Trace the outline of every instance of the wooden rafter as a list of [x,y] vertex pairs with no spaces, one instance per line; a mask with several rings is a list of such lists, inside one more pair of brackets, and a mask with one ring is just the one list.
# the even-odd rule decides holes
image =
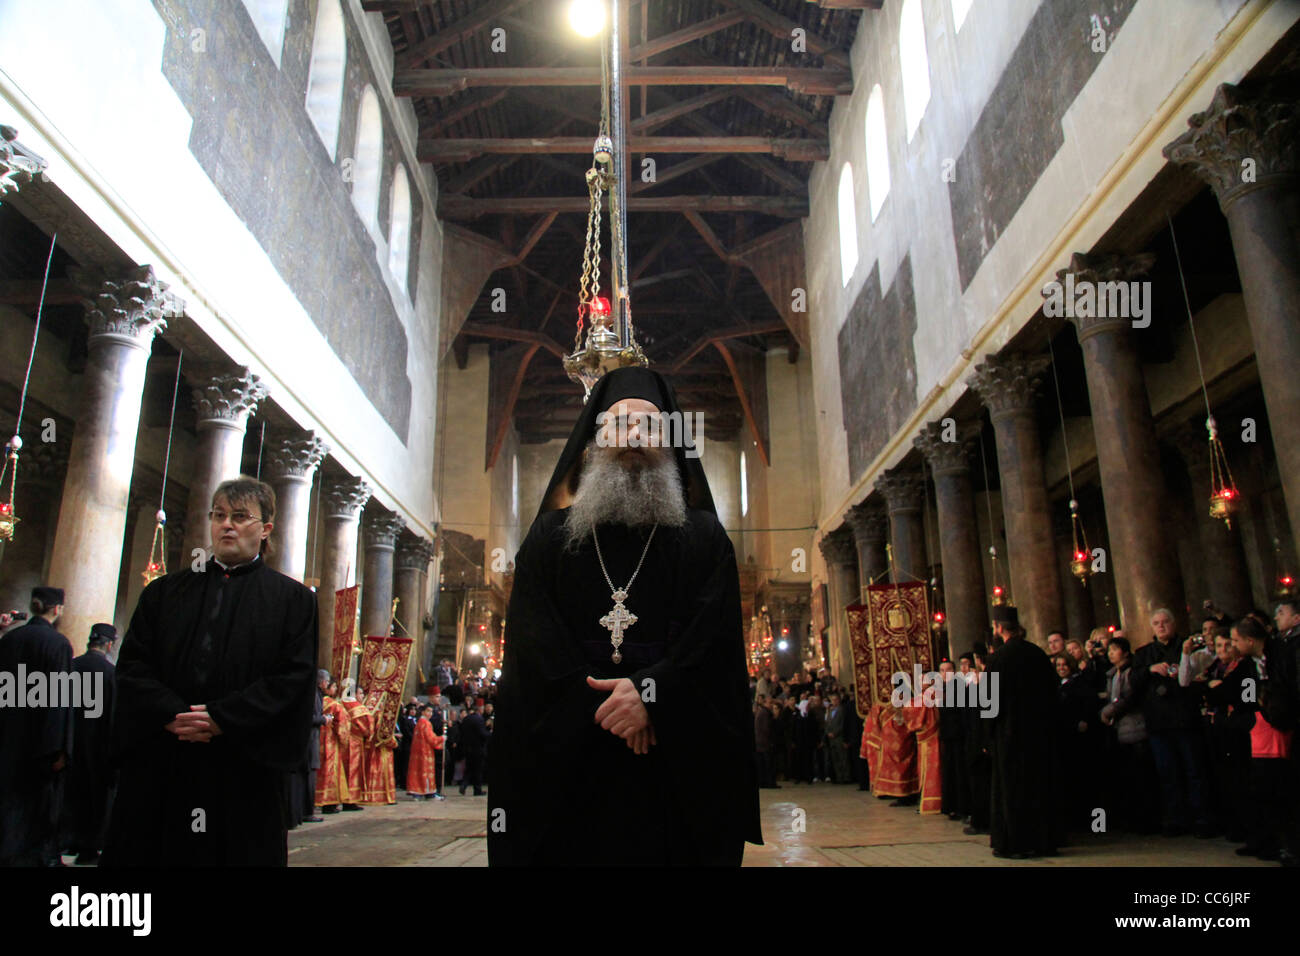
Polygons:
[[749,394],[735,358],[725,343],[720,340],[714,340],[712,344],[722,356],[730,374],[745,416],[764,466],[770,467],[770,460],[766,439],[758,421],[754,400]]
[[519,342],[531,343],[562,359],[566,354],[563,348],[551,337],[538,332],[472,321],[466,321],[461,328],[461,334]]
[[[644,196],[629,196],[627,203],[628,212],[647,212],[670,213],[690,211],[701,212],[753,212],[785,218],[806,218],[809,214],[808,197],[786,196],[724,195],[679,195],[658,197]],[[521,196],[479,199],[443,194],[438,200],[438,216],[445,220],[469,220],[485,215],[504,215],[515,214],[536,215],[555,211],[561,213],[587,213],[591,200],[586,196]]]
[[[705,86],[718,85],[741,86],[753,85],[782,87],[809,95],[846,95],[852,92],[852,77],[848,70],[829,68],[694,66],[634,66],[626,70],[626,86]],[[469,88],[508,86],[557,87],[600,86],[601,76],[599,67],[488,67],[467,69],[399,69],[394,76],[393,89],[396,96],[448,96]]]
[[686,364],[711,345],[733,338],[782,332],[785,328],[783,323],[772,321],[749,326],[737,325],[709,331],[700,337],[674,361],[669,370],[675,376]]
[[[722,153],[730,155],[753,154],[767,154],[794,161],[813,162],[829,159],[829,142],[822,141],[754,136],[629,136],[629,151],[634,154]],[[588,136],[555,136],[532,138],[461,138],[419,139],[416,153],[421,162],[464,162],[484,154],[590,154],[594,138]]]
[[709,19],[698,22],[668,34],[648,40],[630,48],[629,55],[631,61],[641,61],[735,25],[746,20],[746,15],[740,11],[719,14]]
[[445,26],[436,33],[415,43],[398,58],[397,71],[408,69],[437,55],[464,39],[474,34],[511,11],[529,1],[527,0],[492,0],[455,22]]
[[786,41],[791,41],[793,29],[804,29],[807,50],[823,56],[825,62],[847,69],[849,65],[848,53],[803,27],[796,22],[774,11],[757,0],[719,0],[722,4],[743,13],[746,18],[779,39]]

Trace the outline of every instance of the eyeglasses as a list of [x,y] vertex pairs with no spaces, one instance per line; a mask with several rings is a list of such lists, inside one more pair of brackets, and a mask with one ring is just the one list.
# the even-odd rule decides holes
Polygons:
[[239,510],[229,513],[219,510],[213,510],[208,513],[208,517],[212,521],[223,525],[228,518],[237,526],[245,525],[254,520],[258,521],[262,520],[260,516],[252,515],[245,511]]

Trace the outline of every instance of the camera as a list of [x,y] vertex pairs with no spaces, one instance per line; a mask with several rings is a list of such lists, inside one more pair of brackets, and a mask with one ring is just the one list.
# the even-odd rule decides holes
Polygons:
[[28,612],[15,609],[7,612],[12,621],[15,622],[27,620],[29,616]]

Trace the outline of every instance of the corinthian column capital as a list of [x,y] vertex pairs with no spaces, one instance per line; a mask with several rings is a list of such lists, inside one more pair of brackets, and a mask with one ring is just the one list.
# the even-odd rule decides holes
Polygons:
[[396,565],[399,570],[414,570],[424,572],[435,556],[436,550],[434,543],[405,529],[399,535],[396,548]]
[[871,505],[864,501],[851,507],[846,518],[856,541],[862,544],[877,543],[883,546],[888,534],[888,520],[884,511],[879,507]]
[[348,476],[341,479],[327,479],[322,486],[325,517],[342,518],[355,521],[366,503],[371,498],[372,489],[362,478]]
[[196,379],[193,395],[199,423],[214,422],[242,427],[247,416],[255,410],[258,403],[267,396],[267,389],[259,377],[246,367],[241,367],[231,372],[204,375]]
[[98,336],[111,336],[126,343],[148,350],[154,334],[165,331],[167,319],[182,314],[185,302],[168,291],[168,284],[157,279],[152,266],[144,265],[131,270],[120,278],[106,278],[86,270],[71,270],[70,276],[75,285],[83,290],[83,299],[90,327],[89,334],[92,341]]
[[1255,84],[1222,84],[1217,88],[1209,108],[1192,116],[1189,121],[1189,130],[1163,148],[1163,155],[1172,162],[1187,166],[1201,179],[1210,185],[1224,208],[1246,192],[1286,177],[1294,177],[1300,169],[1300,102],[1291,79],[1273,79]]
[[[1133,255],[1075,253],[1068,267],[1057,271],[1056,289],[1050,284],[1041,294],[1047,299],[1063,294],[1069,306],[1065,311],[1066,317],[1075,325],[1079,342],[1098,332],[1131,328],[1136,304],[1131,302],[1129,283],[1138,276],[1148,273],[1156,260],[1155,254],[1145,253]],[[1075,307],[1076,292],[1090,288],[1092,307],[1083,309]]]
[[6,125],[0,125],[0,198],[8,191],[17,191],[21,182],[29,181],[44,170],[47,162],[17,142],[17,129]]
[[920,511],[924,498],[924,481],[918,473],[895,469],[891,469],[876,479],[875,487],[885,500],[887,509],[890,514],[902,511]]
[[401,517],[381,507],[373,506],[365,511],[362,520],[362,528],[367,549],[377,548],[393,550],[398,536],[405,526]]
[[838,529],[820,538],[818,543],[823,557],[830,567],[850,565],[856,560],[856,549],[852,535],[843,529]]
[[1045,356],[1029,356],[1018,354],[1001,356],[989,356],[977,366],[968,383],[980,396],[994,418],[1032,410],[1035,392],[1049,364],[1049,358]]
[[926,458],[936,476],[950,474],[968,473],[970,469],[969,453],[976,434],[976,427],[970,423],[957,424],[955,428],[946,425],[941,421],[929,422],[914,439],[914,445]]
[[308,478],[329,452],[329,446],[312,431],[305,432],[294,429],[278,429],[268,434],[264,457],[265,472],[269,480],[285,478]]

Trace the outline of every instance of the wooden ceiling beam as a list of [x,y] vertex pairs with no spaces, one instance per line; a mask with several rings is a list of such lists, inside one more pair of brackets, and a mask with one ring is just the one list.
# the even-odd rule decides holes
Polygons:
[[629,134],[648,133],[658,127],[708,106],[726,99],[735,94],[736,90],[730,87],[719,87],[691,97],[677,101],[672,104],[650,112],[628,124]]
[[743,13],[746,19],[760,27],[779,39],[790,41],[794,30],[799,29],[803,30],[806,38],[806,49],[822,56],[826,63],[845,69],[849,69],[849,58],[848,53],[794,21],[771,9],[757,0],[718,0],[724,5]]
[[630,61],[641,61],[733,26],[748,19],[743,12],[737,10],[731,12],[719,14],[709,19],[698,22],[663,36],[651,39],[630,48],[629,57]]
[[[777,86],[808,95],[849,95],[853,89],[851,73],[845,69],[825,68],[699,66],[634,66],[626,69],[625,86]],[[396,96],[429,96],[444,97],[471,88],[504,86],[555,87],[600,86],[601,74],[599,67],[488,67],[467,69],[397,69],[393,82],[393,91]]]
[[480,110],[494,105],[502,100],[512,92],[512,88],[502,86],[502,88],[477,91],[463,98],[460,102],[438,111],[438,120],[419,130],[420,136],[431,137]]
[[677,163],[665,170],[661,171],[657,170],[654,180],[648,182],[638,179],[630,184],[627,191],[629,195],[634,195],[652,188],[666,183],[716,162],[724,158],[726,154],[720,153],[705,153]]
[[[630,136],[629,151],[634,154],[679,154],[720,153],[729,155],[766,154],[798,162],[826,161],[829,157],[829,141],[748,136]],[[532,138],[451,138],[419,139],[416,154],[421,162],[465,162],[483,155],[590,154],[594,138],[581,136],[555,136]]]
[[730,263],[731,255],[712,229],[699,213],[690,209],[683,209],[682,214],[710,248],[724,263]]
[[649,250],[633,267],[630,274],[633,281],[640,277],[648,267],[652,264],[674,239],[680,227],[680,220],[674,220],[668,228],[662,231]]
[[828,124],[817,119],[815,115],[791,99],[776,91],[766,88],[744,88],[732,91],[759,109],[778,117],[787,120],[811,133],[818,138],[828,138]]
[[730,373],[734,386],[752,435],[764,465],[770,467],[770,460],[768,450],[755,416],[755,412],[743,379],[734,357],[723,341],[714,339],[711,343],[722,356]]
[[[809,216],[809,203],[806,196],[708,195],[654,196],[630,196],[627,201],[628,212],[648,213],[711,212],[752,212],[784,218],[799,219]],[[438,217],[445,220],[471,220],[484,215],[536,215],[550,212],[587,214],[591,200],[586,196],[553,197],[549,196],[522,196],[487,198],[483,199],[441,194],[438,203]]]
[[749,326],[731,326],[709,332],[702,336],[680,356],[673,363],[669,369],[670,374],[678,374],[681,369],[697,355],[707,349],[716,342],[720,342],[733,338],[781,332],[785,330],[784,324],[776,321]]
[[436,33],[415,43],[397,59],[395,73],[401,73],[441,53],[460,41],[469,37],[516,8],[525,4],[529,0],[492,0],[458,20],[445,26]]
[[533,331],[489,324],[473,321],[466,321],[461,328],[460,335],[475,336],[533,344],[562,359],[566,354],[563,348],[549,336]]

